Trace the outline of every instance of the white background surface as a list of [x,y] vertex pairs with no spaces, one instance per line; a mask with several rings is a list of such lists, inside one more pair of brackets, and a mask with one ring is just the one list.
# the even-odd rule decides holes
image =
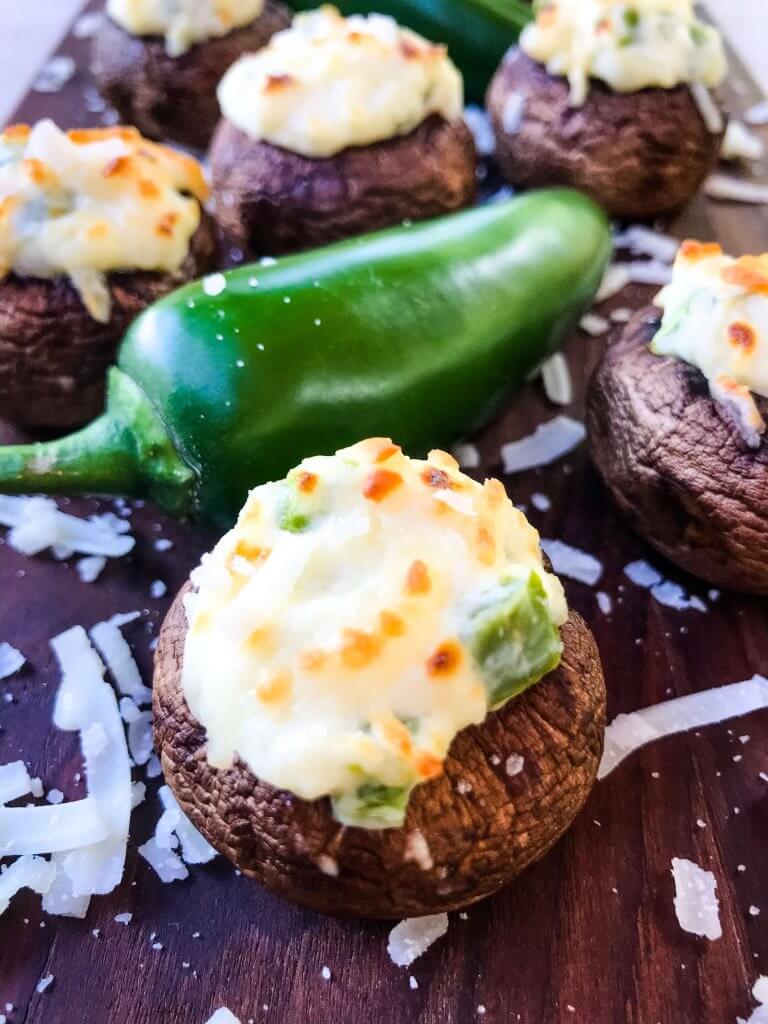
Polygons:
[[[84,0],[0,0],[0,123],[4,123],[26,90],[36,71],[56,45],[76,13],[83,5]],[[768,93],[768,0],[707,0],[707,5],[718,20],[764,90]]]

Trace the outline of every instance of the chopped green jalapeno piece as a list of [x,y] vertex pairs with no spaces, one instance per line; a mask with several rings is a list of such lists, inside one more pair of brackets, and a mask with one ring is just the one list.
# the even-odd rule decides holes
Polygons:
[[397,787],[367,782],[352,793],[340,795],[332,798],[333,815],[336,820],[346,825],[367,828],[395,828],[403,825],[412,786]]
[[552,621],[545,590],[539,575],[532,571],[528,576],[504,581],[488,595],[488,600],[473,611],[463,637],[479,667],[488,692],[489,706],[496,708],[535,683],[559,664],[562,648],[559,631]]

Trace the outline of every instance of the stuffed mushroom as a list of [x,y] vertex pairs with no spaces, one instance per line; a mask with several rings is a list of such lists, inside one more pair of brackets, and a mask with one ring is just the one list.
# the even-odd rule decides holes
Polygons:
[[768,413],[768,256],[731,259],[717,245],[686,242],[678,255],[672,280],[651,307],[639,313],[607,351],[592,380],[588,397],[588,429],[592,458],[617,503],[640,534],[671,561],[713,585],[768,595],[768,439],[765,424]]
[[688,203],[719,158],[726,118],[710,92],[726,75],[724,47],[717,30],[697,20],[691,0],[539,0],[536,20],[523,30],[519,47],[510,51],[489,88],[487,102],[497,141],[497,158],[505,177],[518,188],[568,184],[588,193],[614,216],[644,220],[670,215]]
[[0,133],[0,417],[28,428],[67,429],[92,419],[103,407],[106,374],[127,326],[153,301],[211,268],[216,252],[214,225],[201,208],[208,191],[197,161],[143,139],[133,127],[62,132],[49,120],[32,127],[17,126]]
[[329,6],[296,17],[290,29],[276,35],[260,53],[242,58],[225,76],[218,91],[223,117],[212,144],[211,163],[217,219],[228,236],[249,255],[294,252],[408,220],[424,219],[471,205],[475,196],[476,154],[473,139],[463,120],[463,89],[461,77],[443,47],[435,46],[383,15],[343,17]]
[[154,689],[155,736],[166,778],[183,808],[207,839],[245,873],[285,898],[327,913],[390,918],[461,908],[494,892],[547,852],[573,821],[593,785],[602,748],[605,710],[604,682],[593,637],[579,616],[568,612],[560,582],[545,569],[537,535],[495,479],[479,484],[462,474],[451,456],[435,450],[426,461],[410,460],[387,439],[371,439],[329,457],[308,458],[284,480],[254,489],[235,527],[197,569],[167,616],[158,645]]
[[103,94],[125,122],[136,125],[147,137],[162,140],[169,139],[196,149],[206,149],[220,116],[215,90],[224,73],[241,56],[264,47],[273,34],[291,23],[287,9],[275,0],[141,0],[107,0],[106,18],[93,43],[91,70]]

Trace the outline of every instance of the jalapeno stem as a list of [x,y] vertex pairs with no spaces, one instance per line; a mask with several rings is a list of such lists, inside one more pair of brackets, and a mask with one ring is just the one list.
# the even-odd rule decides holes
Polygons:
[[132,380],[119,370],[113,369],[110,373],[107,408],[103,415],[78,432],[53,441],[0,447],[0,493],[81,493],[110,494],[151,498],[176,516],[193,512],[197,476],[179,455],[158,415],[145,395]]

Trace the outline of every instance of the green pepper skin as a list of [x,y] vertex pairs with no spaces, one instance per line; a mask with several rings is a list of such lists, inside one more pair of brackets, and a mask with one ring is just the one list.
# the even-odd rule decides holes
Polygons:
[[[410,28],[431,41],[447,45],[450,57],[463,73],[467,100],[482,105],[488,84],[507,50],[515,43],[522,28],[534,16],[530,4],[521,0],[375,0],[333,0],[343,15],[377,13],[389,15],[402,25]],[[317,0],[293,0],[291,6],[297,11],[317,8]]]
[[590,200],[577,192],[553,189],[408,227],[401,227],[291,257],[212,276],[173,293],[140,315],[125,337],[109,384],[107,412],[83,431],[58,441],[0,449],[0,493],[92,491],[150,496],[176,515],[196,514],[226,528],[234,521],[250,488],[269,479],[279,479],[309,454],[328,454],[368,436],[392,436],[414,457],[463,438],[486,422],[568,334],[593,299],[613,247],[606,217]]
[[278,479],[309,454],[329,454],[366,436],[392,436],[413,457],[455,441],[487,422],[500,405],[555,348],[593,300],[612,246],[606,218],[589,200],[574,192],[552,190],[407,228],[400,228],[284,259],[269,267],[245,267],[226,274],[226,290],[207,296],[205,282],[193,283],[154,305],[132,325],[120,351],[118,365],[142,389],[163,418],[179,453],[201,475],[200,512],[219,525],[230,524],[251,487],[264,480]]

